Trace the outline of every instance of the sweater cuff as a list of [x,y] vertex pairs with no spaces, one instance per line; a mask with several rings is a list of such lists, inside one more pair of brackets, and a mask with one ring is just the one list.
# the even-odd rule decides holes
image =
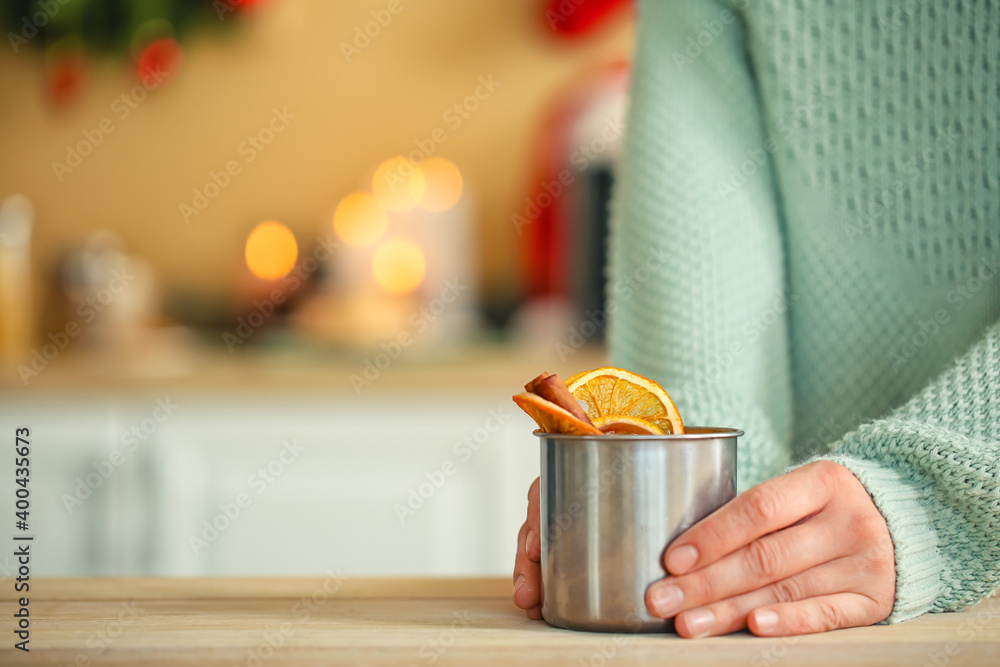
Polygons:
[[938,548],[937,533],[924,505],[926,501],[924,487],[908,477],[901,469],[882,465],[875,461],[841,454],[834,454],[818,457],[842,465],[852,472],[864,486],[886,521],[894,547],[896,578],[895,602],[891,614],[881,623],[896,623],[927,613],[942,593],[941,574],[944,568],[944,560]]

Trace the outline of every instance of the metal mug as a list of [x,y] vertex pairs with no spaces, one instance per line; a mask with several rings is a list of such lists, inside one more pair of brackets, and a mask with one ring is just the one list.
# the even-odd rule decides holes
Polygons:
[[672,623],[648,614],[644,600],[648,586],[665,576],[663,558],[667,545],[682,532],[736,496],[736,439],[744,433],[736,428],[688,427],[683,435],[614,435],[582,436],[534,432],[541,440],[540,506],[541,514],[541,569],[544,600],[541,614],[549,624],[567,629],[612,632],[662,632],[672,629]]

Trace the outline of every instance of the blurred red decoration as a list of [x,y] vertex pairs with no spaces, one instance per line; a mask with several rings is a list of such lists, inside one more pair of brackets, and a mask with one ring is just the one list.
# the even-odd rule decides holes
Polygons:
[[50,100],[57,105],[66,105],[76,100],[80,95],[85,87],[87,75],[86,60],[82,54],[75,54],[60,57],[47,68],[47,87]]
[[626,5],[631,4],[629,0],[544,0],[544,19],[551,30],[564,37],[579,37],[589,32],[617,9]]
[[143,50],[138,61],[138,74],[145,85],[151,88],[160,85],[174,76],[179,70],[183,62],[184,53],[182,48],[178,42],[172,38],[167,37],[150,42]]
[[[265,4],[266,0],[214,0],[217,4],[225,5],[234,10],[251,10],[261,5]],[[218,12],[218,7],[215,8]]]
[[[579,165],[572,162],[572,154],[580,152],[580,137],[573,137],[575,127],[586,112],[602,99],[624,94],[628,87],[629,63],[615,62],[594,70],[587,70],[556,93],[553,102],[544,117],[535,142],[529,184],[523,207],[514,220],[516,232],[520,235],[525,295],[529,298],[569,295],[574,237],[580,233],[574,226],[579,224],[577,195],[562,193],[580,184],[584,175]],[[570,183],[564,178],[563,174],[570,174]]]

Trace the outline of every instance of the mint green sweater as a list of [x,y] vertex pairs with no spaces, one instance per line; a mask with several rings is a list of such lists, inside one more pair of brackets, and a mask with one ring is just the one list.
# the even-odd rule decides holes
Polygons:
[[[744,489],[814,456],[835,460],[855,472],[885,517],[895,545],[897,588],[891,621],[968,606],[1000,585],[1000,2],[978,1],[849,2],[653,0],[641,3],[627,142],[614,200],[610,251],[611,361],[656,378],[673,394],[688,423],[742,427],[738,485]],[[665,248],[673,259],[665,264],[656,259]]]

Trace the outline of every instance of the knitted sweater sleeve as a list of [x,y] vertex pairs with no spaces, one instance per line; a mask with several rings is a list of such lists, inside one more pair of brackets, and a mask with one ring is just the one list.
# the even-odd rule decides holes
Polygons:
[[[738,487],[743,490],[780,472],[787,465],[790,422],[790,382],[787,340],[784,260],[774,188],[769,167],[769,140],[764,131],[754,81],[746,56],[742,23],[725,5],[703,0],[642,3],[632,79],[627,139],[612,204],[608,294],[610,356],[613,363],[654,378],[669,390],[689,424],[741,427],[747,433],[740,443]],[[746,181],[732,192],[719,190],[736,169]]]
[[894,543],[897,574],[895,606],[887,622],[895,622],[929,612],[958,610],[978,601],[1000,586],[1000,321],[991,327],[977,344],[916,396],[886,417],[864,425],[842,437],[827,458],[848,467],[866,487],[887,522]]

